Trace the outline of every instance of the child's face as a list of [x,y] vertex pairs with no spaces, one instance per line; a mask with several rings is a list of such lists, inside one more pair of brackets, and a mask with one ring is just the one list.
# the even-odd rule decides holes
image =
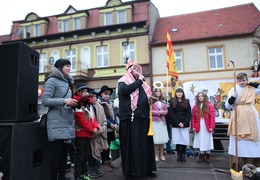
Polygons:
[[81,90],[80,90],[78,94],[83,97],[84,95],[85,97],[88,93],[88,90],[87,89],[83,89]]
[[204,95],[201,93],[199,93],[198,96],[198,100],[201,102],[203,102],[204,98]]
[[97,99],[97,95],[95,94],[93,94],[92,100],[94,105],[95,103],[96,105]]
[[110,96],[110,91],[106,91],[108,90],[104,91],[105,92],[101,93],[101,96],[104,101],[108,101]]
[[155,93],[157,97],[160,97],[161,95],[161,91],[160,90],[156,90],[156,93]]
[[183,94],[183,92],[181,91],[180,91],[176,92],[177,99],[178,98],[182,98]]
[[240,87],[244,87],[248,84],[248,80],[247,77],[242,78],[244,79],[237,79],[237,83]]

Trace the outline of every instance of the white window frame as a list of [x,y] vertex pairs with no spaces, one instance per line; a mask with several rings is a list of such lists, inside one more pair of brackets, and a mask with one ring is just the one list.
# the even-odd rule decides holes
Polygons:
[[77,63],[76,59],[77,61],[76,56],[76,49],[70,49],[72,50],[67,50],[65,51],[66,59],[68,59],[71,63],[71,72],[75,72],[76,70],[76,61]]
[[67,18],[66,20],[62,20],[61,23],[61,30],[62,32],[66,32],[69,31],[69,21]]
[[[209,49],[208,47],[209,61],[209,66],[210,70],[224,69],[224,63],[223,48],[221,47],[210,47]],[[214,67],[211,66],[214,65]],[[222,51],[219,51],[220,50]],[[212,51],[214,52],[211,52]]]
[[59,59],[60,55],[58,50],[55,50],[51,52],[51,57],[55,58],[54,59],[54,63],[53,66],[58,59]]
[[123,46],[122,44],[123,52],[122,50],[123,63],[121,64],[125,64],[126,63],[125,61],[125,57],[128,57],[128,59],[135,60],[135,42],[129,42],[127,46]]
[[47,60],[47,54],[45,53],[40,53],[39,68],[39,73],[43,73],[46,72]]
[[23,37],[25,38],[29,38],[30,36],[30,26],[24,26],[23,30],[24,28]]
[[119,10],[117,13],[117,24],[121,24],[126,23],[126,11],[124,10]]
[[113,13],[111,12],[106,12],[108,13],[104,13],[104,23],[105,27],[107,25],[113,25]]
[[96,60],[97,68],[106,67],[108,67],[108,46],[104,45],[106,46],[97,46],[96,49]]
[[81,69],[87,69],[91,67],[90,56],[90,48],[88,47],[84,47],[83,49],[82,47],[81,54]]
[[183,65],[182,61],[183,63],[182,52],[180,51],[174,51],[175,58],[177,67],[177,71],[179,72],[183,72]]
[[41,28],[40,30],[40,24],[35,24],[34,27],[34,36],[37,37],[35,36],[40,36],[41,34],[41,30],[40,32]]
[[81,29],[81,20],[79,16],[78,18],[74,18],[73,21],[74,22],[73,25],[73,30],[77,30]]
[[260,44],[258,47],[258,61],[260,61]]

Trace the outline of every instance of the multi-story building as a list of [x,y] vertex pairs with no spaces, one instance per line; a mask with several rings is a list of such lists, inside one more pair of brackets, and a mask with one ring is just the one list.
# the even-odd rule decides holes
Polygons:
[[166,29],[169,30],[176,58],[179,78],[183,82],[198,80],[208,80],[232,78],[232,68],[227,66],[230,59],[234,61],[237,71],[242,71],[251,75],[254,61],[260,57],[260,12],[252,3],[219,9],[160,18],[158,10],[150,0],[144,0],[123,2],[119,0],[108,0],[104,6],[85,10],[76,10],[73,6],[69,6],[64,13],[46,17],[41,17],[34,13],[29,13],[24,20],[13,21],[11,35],[0,36],[0,42],[4,44],[17,41],[23,41],[40,53],[39,88],[41,88],[52,64],[59,58],[67,58],[73,63],[71,72],[76,82],[86,82],[88,86],[97,89],[106,84],[116,90],[118,78],[125,73],[124,65],[127,56],[142,65],[147,80],[151,86],[153,81],[162,81],[165,87],[170,80],[166,78]]
[[[118,80],[125,72],[125,62],[127,58],[132,59],[143,66],[143,72],[149,83],[151,68],[150,64],[151,58],[149,44],[152,35],[156,20],[159,16],[159,12],[150,0],[144,0],[123,2],[120,0],[108,0],[104,6],[85,10],[76,10],[73,6],[69,6],[64,13],[46,17],[41,17],[37,14],[32,12],[27,15],[24,20],[13,21],[11,34],[6,36],[2,36],[2,44],[19,41],[22,41],[40,53],[39,68],[39,88],[41,89],[51,67],[58,58],[65,58],[70,60],[72,64],[71,69],[71,74],[74,78],[75,82],[85,82],[89,87],[99,90],[100,86],[107,85],[116,89]],[[113,93],[114,97],[117,93]]]
[[[232,67],[228,67],[228,63],[231,59],[235,64],[235,68],[237,72],[245,71],[250,77],[253,73],[251,69],[255,60],[260,58],[260,13],[253,3],[241,5],[226,8],[211,10],[200,12],[173,16],[161,18],[158,19],[156,25],[153,38],[150,44],[152,52],[152,64],[153,80],[164,82],[165,85],[167,81],[166,75],[166,31],[167,27],[171,38],[178,69],[179,79],[183,82],[198,80],[207,80],[226,79],[233,78],[233,71]],[[157,68],[165,64],[164,68]],[[161,33],[164,28],[165,33]]]
[[[164,87],[168,87],[165,92],[171,95],[175,87],[171,88],[170,77],[167,77],[167,73],[166,64],[167,60],[166,49],[166,28],[170,34],[175,56],[178,72],[179,82],[182,82],[186,97],[190,100],[191,107],[195,102],[195,95],[200,91],[206,93],[215,110],[216,118],[216,122],[225,122],[229,121],[231,112],[225,108],[225,102],[227,98],[227,94],[230,88],[234,87],[235,79],[235,75],[241,72],[246,72],[250,78],[253,74],[257,76],[258,72],[253,72],[252,66],[256,64],[256,71],[259,71],[260,49],[260,13],[254,4],[250,3],[231,7],[181,15],[159,18],[157,20],[153,38],[150,44],[152,55],[152,65],[153,81],[163,81]],[[255,102],[256,109],[260,112],[260,97],[258,96]],[[255,78],[250,81],[260,81],[260,78]],[[217,138],[226,138],[226,133]]]

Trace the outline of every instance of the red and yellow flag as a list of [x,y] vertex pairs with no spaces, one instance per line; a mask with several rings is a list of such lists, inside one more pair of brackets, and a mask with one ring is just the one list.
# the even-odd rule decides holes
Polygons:
[[175,57],[174,52],[172,45],[171,37],[170,36],[168,32],[168,29],[167,32],[167,64],[168,74],[169,74],[171,78],[171,83],[173,78],[175,81],[178,80],[177,66]]

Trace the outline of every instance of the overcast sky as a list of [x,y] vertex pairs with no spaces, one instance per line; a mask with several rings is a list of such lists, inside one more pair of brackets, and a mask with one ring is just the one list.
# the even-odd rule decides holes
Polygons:
[[[33,12],[37,14],[41,17],[49,16],[64,13],[67,8],[71,5],[77,10],[81,10],[104,6],[107,0],[33,0],[0,0],[0,4],[1,8],[0,13],[0,35],[9,34],[11,29],[12,21],[20,20],[24,20],[24,19],[28,13]],[[152,0],[153,3],[158,9],[161,17],[170,16],[189,13],[228,7],[252,2],[260,11],[260,0]],[[131,0],[122,0],[122,2],[126,2]]]

